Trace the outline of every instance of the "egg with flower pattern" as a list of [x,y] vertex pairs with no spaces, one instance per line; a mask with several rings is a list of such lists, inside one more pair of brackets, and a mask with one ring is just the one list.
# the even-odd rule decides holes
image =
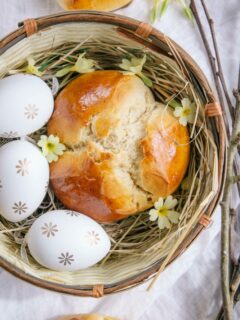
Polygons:
[[36,146],[29,142],[18,140],[7,143],[0,148],[0,214],[6,219],[12,222],[18,222],[24,220],[34,212],[38,208],[46,194],[47,188],[49,181],[49,168],[47,160]]
[[87,268],[94,265],[106,256],[110,249],[110,241],[108,236],[104,229],[96,222],[87,216],[77,212],[68,210],[55,210],[46,213],[37,218],[32,225],[27,235],[27,242],[31,254],[38,263],[50,269],[61,271],[74,271]]
[[0,103],[1,107],[0,118],[0,137],[9,138],[19,137],[27,135],[36,131],[45,125],[51,116],[53,111],[54,101],[51,91],[47,84],[40,78],[36,76],[28,74],[16,74],[0,80]]

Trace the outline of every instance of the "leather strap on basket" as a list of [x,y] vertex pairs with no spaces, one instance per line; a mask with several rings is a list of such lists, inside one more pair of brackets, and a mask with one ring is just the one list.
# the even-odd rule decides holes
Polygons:
[[35,19],[25,19],[27,20],[23,21],[23,26],[24,24],[25,31],[28,37],[37,32],[38,30],[38,28],[37,23]]
[[222,113],[221,107],[219,103],[217,102],[214,102],[206,104],[205,109],[205,113],[207,117],[213,117],[221,115]]
[[208,216],[204,214],[203,214],[200,219],[199,222],[199,224],[203,225],[204,229],[205,228],[209,227],[212,223],[212,219]]
[[141,22],[138,26],[135,32],[135,34],[136,34],[141,37],[145,39],[147,39],[150,34],[151,34],[152,30],[152,26],[150,24],[143,22]]
[[98,285],[93,286],[93,290],[92,295],[93,297],[98,298],[103,297],[104,293],[104,286],[100,284]]

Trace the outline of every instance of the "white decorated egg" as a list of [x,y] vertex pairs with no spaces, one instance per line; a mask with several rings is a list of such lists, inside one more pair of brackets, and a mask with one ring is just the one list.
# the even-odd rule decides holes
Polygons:
[[107,255],[110,249],[110,241],[108,236],[102,227],[96,222],[89,217],[75,211],[63,210],[56,210],[48,212],[37,218],[31,227],[27,235],[27,242],[31,254],[39,264],[53,270],[62,271],[74,271],[90,267],[98,262]]
[[53,111],[54,101],[51,91],[47,84],[40,78],[36,76],[28,74],[16,74],[5,78],[0,81],[0,137],[11,138],[24,136],[30,134],[44,126],[50,118]]
[[7,143],[0,148],[0,214],[9,221],[18,222],[28,217],[38,208],[46,194],[49,181],[49,166],[47,161],[38,148],[31,143],[17,140]]

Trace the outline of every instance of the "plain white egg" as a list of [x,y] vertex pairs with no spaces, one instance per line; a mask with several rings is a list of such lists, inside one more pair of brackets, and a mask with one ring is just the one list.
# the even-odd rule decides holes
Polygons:
[[0,136],[7,138],[21,137],[32,133],[38,130],[45,125],[51,116],[52,112],[53,112],[54,102],[53,96],[51,91],[47,84],[40,78],[36,76],[28,74],[16,74],[5,78],[0,81]]
[[49,180],[49,166],[47,161],[38,148],[31,143],[26,141],[20,141],[18,140],[7,143],[0,148],[0,214],[9,221],[18,222],[30,216],[40,205],[47,191]]
[[53,270],[62,271],[74,271],[90,267],[98,262],[107,255],[110,249],[110,241],[108,236],[104,230],[99,224],[89,217],[77,212],[68,210],[56,210],[48,212],[37,218],[31,227],[27,235],[27,242],[31,254],[39,264]]

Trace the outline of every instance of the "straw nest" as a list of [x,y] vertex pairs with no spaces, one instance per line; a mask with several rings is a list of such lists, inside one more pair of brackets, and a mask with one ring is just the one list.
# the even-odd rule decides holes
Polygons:
[[[86,57],[93,59],[97,62],[98,69],[119,69],[122,58],[141,57],[146,54],[147,60],[142,71],[153,83],[152,90],[157,100],[165,104],[167,108],[172,108],[173,101],[180,102],[182,98],[187,97],[196,104],[197,115],[193,124],[189,125],[189,131],[191,139],[191,156],[185,182],[173,195],[178,199],[177,211],[181,213],[178,225],[172,225],[171,229],[160,231],[156,223],[149,220],[148,212],[144,212],[115,223],[103,225],[111,240],[112,245],[111,250],[107,257],[97,265],[87,269],[72,273],[52,271],[42,267],[31,257],[25,244],[25,236],[32,223],[39,215],[50,210],[63,207],[57,200],[50,188],[43,202],[36,212],[25,221],[18,223],[10,223],[0,216],[0,256],[30,274],[42,279],[74,286],[92,285],[99,283],[110,285],[131,277],[143,272],[153,266],[159,261],[163,262],[163,267],[168,263],[176,249],[196,225],[201,215],[211,202],[218,189],[218,156],[216,144],[217,139],[213,134],[215,130],[211,121],[205,117],[204,107],[208,101],[207,94],[200,88],[192,75],[188,71],[173,44],[166,38],[171,53],[172,59],[123,38],[116,39],[113,32],[111,33],[108,28],[101,40],[95,34],[88,36],[82,34],[80,40],[67,42],[66,39],[56,40],[50,30],[42,44],[37,46],[38,39],[33,37],[31,45],[21,42],[2,55],[0,62],[0,77],[24,71],[27,63],[25,59],[31,55],[34,59],[39,70],[43,72],[42,78],[46,80],[56,93],[79,74],[70,73],[56,81],[55,75],[57,71],[69,65],[74,64],[80,53],[86,51]],[[40,135],[46,133],[46,127],[40,130],[28,138],[37,141]],[[12,139],[0,139],[1,146]],[[20,53],[21,46],[30,47]],[[4,67],[2,62],[4,57]]]

